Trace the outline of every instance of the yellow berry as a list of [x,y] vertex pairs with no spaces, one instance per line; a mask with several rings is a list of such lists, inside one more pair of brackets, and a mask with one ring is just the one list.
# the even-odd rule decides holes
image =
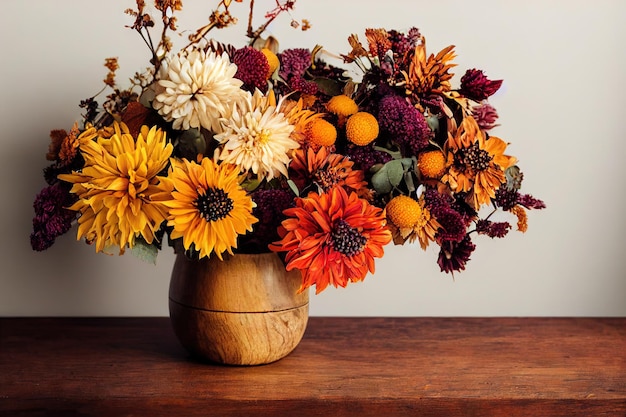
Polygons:
[[437,179],[441,177],[445,173],[446,163],[445,157],[442,151],[438,150],[434,150],[421,153],[418,158],[418,168],[421,175],[427,178]]
[[269,66],[269,70],[267,76],[268,80],[270,78],[275,71],[279,68],[280,64],[278,57],[270,50],[266,48],[261,49],[261,51],[266,57],[268,61]]
[[357,145],[364,146],[370,143],[378,137],[379,131],[379,126],[377,120],[372,114],[365,112],[357,112],[348,118],[346,125],[346,136],[349,141]]
[[420,219],[422,212],[420,204],[412,198],[404,195],[399,195],[390,200],[386,207],[386,216],[393,224],[400,228],[412,228]]
[[358,112],[358,106],[353,99],[343,94],[332,97],[327,104],[327,110],[332,113],[336,115],[345,117],[350,116]]
[[305,130],[305,134],[310,141],[318,145],[325,146],[330,146],[335,143],[337,136],[337,130],[333,124],[321,118],[317,118],[307,123]]

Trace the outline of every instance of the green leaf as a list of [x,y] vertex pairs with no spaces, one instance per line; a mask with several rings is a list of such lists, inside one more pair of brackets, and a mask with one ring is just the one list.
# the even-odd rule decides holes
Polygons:
[[251,179],[246,179],[241,185],[242,188],[248,192],[252,192],[258,188],[261,182],[261,180],[257,178],[249,178]]
[[397,187],[401,182],[403,177],[404,171],[403,163],[399,160],[393,160],[386,163],[388,179],[390,183],[393,187]]
[[140,239],[136,239],[134,246],[130,250],[131,254],[141,260],[149,263],[156,264],[156,260],[158,252],[158,249],[155,245],[149,244],[144,241]]
[[183,132],[177,139],[178,143],[177,147],[183,154],[191,159],[195,159],[198,154],[204,155],[206,151],[206,141],[199,129],[195,128],[191,128]]
[[316,77],[311,80],[317,85],[319,90],[325,94],[330,96],[334,96],[342,94],[344,84],[332,79],[324,77]]
[[293,181],[293,180],[288,179],[290,180],[287,180],[287,183],[289,187],[296,196],[300,196],[300,192],[297,186]]

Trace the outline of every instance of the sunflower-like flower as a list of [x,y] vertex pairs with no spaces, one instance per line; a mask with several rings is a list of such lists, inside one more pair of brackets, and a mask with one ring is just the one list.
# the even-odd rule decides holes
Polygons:
[[301,192],[305,190],[308,186],[312,184],[316,186],[316,191],[325,192],[336,186],[341,186],[354,191],[360,191],[368,185],[364,178],[364,173],[360,170],[353,169],[354,162],[347,157],[340,154],[330,153],[327,147],[322,147],[316,151],[311,148],[303,149],[299,149],[294,152],[292,162],[289,168],[289,177],[296,185]]
[[432,54],[427,57],[425,39],[422,35],[415,48],[408,72],[405,76],[407,84],[407,90],[414,94],[420,95],[429,94],[435,92],[444,93],[451,90],[450,81],[453,75],[448,71],[456,65],[451,62],[456,56],[452,45],[445,48],[436,55]]
[[504,155],[507,145],[502,139],[492,136],[487,139],[473,117],[469,116],[465,118],[454,134],[450,132],[444,148],[446,155],[448,170],[442,178],[442,183],[447,183],[452,191],[456,193],[467,193],[467,202],[477,211],[482,205],[487,204],[496,196],[496,190],[506,181],[505,170],[516,163],[516,157]]
[[225,164],[218,164],[208,158],[203,158],[199,164],[185,159],[181,160],[172,158],[170,168],[167,177],[160,177],[159,192],[152,199],[159,202],[168,209],[167,224],[173,227],[170,237],[174,239],[181,238],[186,251],[192,249],[198,252],[200,258],[207,257],[214,253],[221,259],[224,252],[233,253],[233,248],[237,248],[237,236],[252,231],[252,225],[258,221],[252,214],[254,204],[251,199],[241,187],[239,172],[236,166]]
[[320,194],[312,192],[305,198],[296,198],[296,206],[283,211],[287,218],[283,221],[279,233],[281,240],[269,246],[272,251],[286,251],[286,270],[299,269],[302,273],[303,281],[300,292],[315,284],[317,294],[330,285],[344,287],[350,282],[362,281],[368,272],[374,273],[375,267],[374,258],[382,257],[384,252],[383,247],[391,241],[391,234],[385,225],[386,221],[382,210],[359,198],[355,192],[348,193],[341,187],[335,187],[325,193]]
[[83,237],[89,242],[95,242],[97,251],[101,251],[110,246],[120,246],[120,253],[124,252],[126,246],[132,249],[138,236],[150,244],[155,238],[155,233],[165,219],[166,213],[163,207],[150,201],[151,196],[158,191],[157,184],[157,174],[166,167],[173,148],[166,140],[165,133],[154,127],[143,126],[136,139],[132,137],[125,124],[114,123],[112,135],[108,138],[98,135],[92,140],[83,141],[82,136],[94,137],[95,128],[88,129],[79,137],[81,153],[86,163],[80,172],[59,175],[59,179],[73,184],[71,191],[77,195],[78,199],[69,209],[81,212],[78,222],[78,239]]
[[208,53],[198,49],[191,49],[182,51],[167,61],[163,62],[158,75],[158,81],[155,85],[155,98],[152,105],[166,121],[173,122],[173,128],[183,130],[202,127],[212,131],[217,131],[220,127],[219,119],[223,116],[229,114],[229,110],[235,101],[242,97],[245,91],[240,88],[244,82],[234,77],[237,71],[237,66],[231,63],[227,54],[218,55],[213,52]]
[[230,117],[222,119],[222,132],[214,137],[221,145],[216,151],[216,158],[227,163],[239,165],[241,172],[252,172],[260,179],[270,180],[281,175],[287,176],[287,167],[290,161],[290,154],[293,149],[297,149],[300,145],[290,137],[294,127],[280,110],[281,102],[276,103],[273,93],[265,96],[257,89],[254,94],[247,93],[246,98],[238,102],[233,109]]

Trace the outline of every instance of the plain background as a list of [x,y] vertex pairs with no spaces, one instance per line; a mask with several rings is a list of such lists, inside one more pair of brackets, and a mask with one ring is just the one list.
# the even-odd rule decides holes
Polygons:
[[[491,79],[505,79],[502,89],[490,101],[499,111],[501,126],[494,133],[511,143],[509,153],[517,156],[525,177],[522,190],[545,200],[548,210],[530,212],[528,233],[511,232],[503,241],[481,237],[466,271],[452,276],[440,273],[434,244],[424,253],[418,246],[388,247],[374,275],[344,289],[330,288],[311,299],[311,315],[498,316],[626,316],[625,208],[626,204],[624,111],[626,63],[626,24],[626,3],[620,0],[486,1],[344,1],[298,0],[293,17],[309,19],[314,27],[307,33],[292,29],[286,16],[271,27],[282,48],[323,46],[336,54],[349,52],[347,38],[352,32],[362,36],[367,27],[405,30],[416,25],[426,37],[428,53],[435,53],[450,44],[456,45],[456,83],[467,68],[482,68]],[[132,258],[95,254],[93,248],[75,240],[75,230],[59,239],[53,248],[41,253],[32,252],[29,243],[33,199],[44,183],[41,176],[51,128],[69,129],[80,113],[78,102],[100,90],[106,71],[102,65],[105,57],[118,56],[121,68],[118,73],[119,84],[147,65],[148,51],[137,34],[123,26],[133,22],[122,10],[135,5],[132,0],[30,0],[3,3],[0,115],[2,149],[0,165],[2,184],[0,258],[0,316],[136,316],[167,315],[167,289],[174,256],[168,249],[160,253],[156,266]],[[185,0],[179,28],[193,30],[205,23],[214,1]],[[232,3],[242,21],[232,30],[213,33],[221,40],[242,45],[248,5]],[[274,5],[274,1],[257,1],[257,17]]]

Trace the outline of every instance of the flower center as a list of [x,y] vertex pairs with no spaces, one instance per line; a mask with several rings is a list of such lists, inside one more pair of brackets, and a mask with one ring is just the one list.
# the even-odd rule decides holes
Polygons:
[[472,146],[462,151],[461,158],[461,162],[465,165],[471,168],[476,171],[481,171],[486,170],[489,166],[492,158],[487,151],[480,149],[478,143],[474,143]]
[[203,194],[199,194],[196,203],[201,216],[208,222],[213,221],[217,221],[226,217],[233,208],[233,200],[221,189],[207,188]]
[[260,145],[264,145],[268,143],[270,139],[271,135],[271,131],[268,129],[264,129],[256,135],[256,140]]
[[316,171],[314,176],[315,178],[315,182],[324,190],[328,190],[340,182],[341,178],[335,170],[321,169]]
[[335,223],[331,236],[333,249],[341,253],[346,256],[352,256],[362,251],[368,239],[360,233],[357,229],[352,227],[344,220],[340,220]]

